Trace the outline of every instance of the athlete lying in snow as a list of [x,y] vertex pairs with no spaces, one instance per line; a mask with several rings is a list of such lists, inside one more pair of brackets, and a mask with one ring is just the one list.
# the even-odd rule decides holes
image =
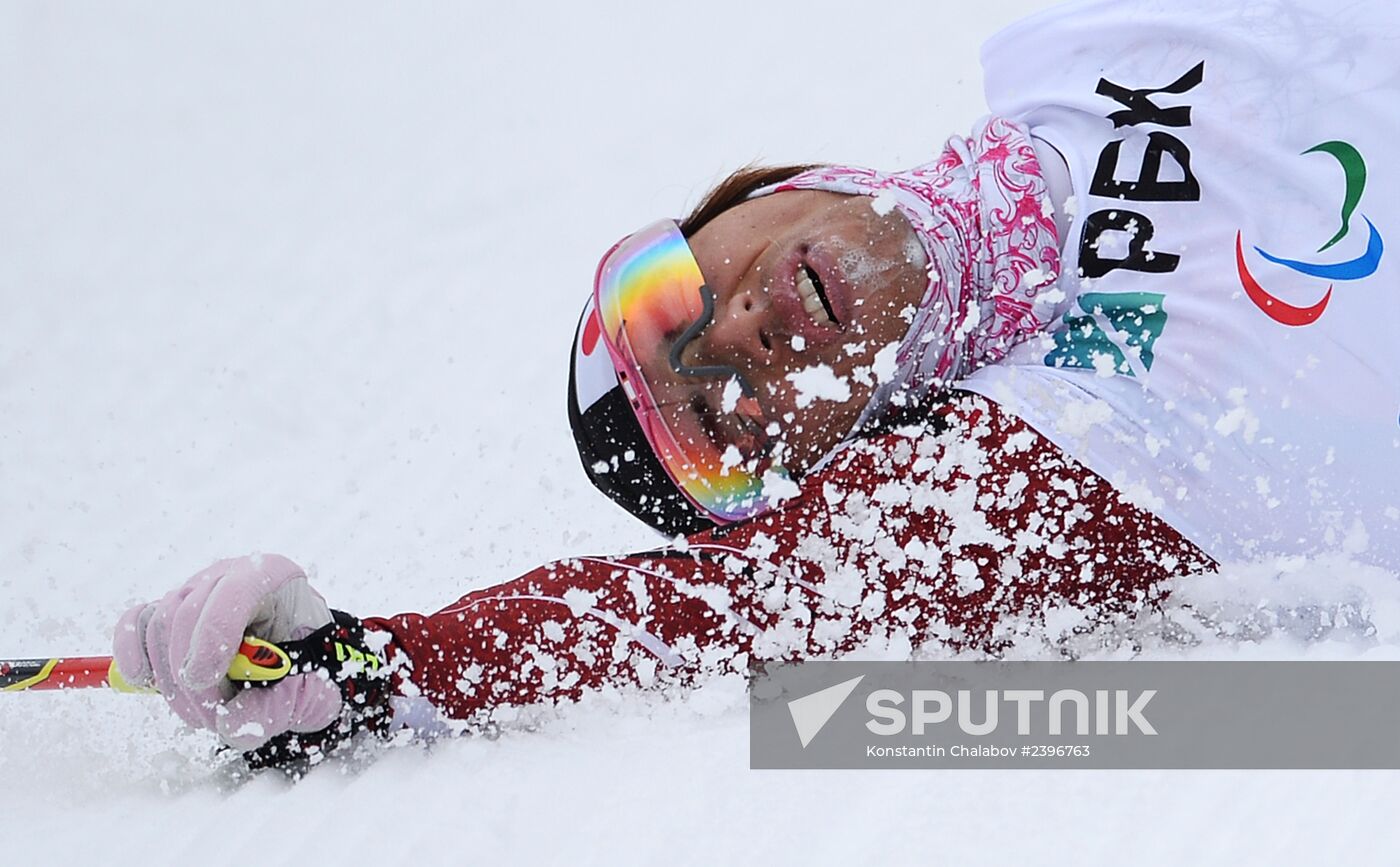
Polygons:
[[[314,756],[351,731],[418,725],[432,713],[483,721],[497,708],[573,699],[592,687],[688,681],[707,671],[744,671],[751,662],[839,653],[871,640],[989,649],[1005,646],[1009,624],[1032,622],[1050,608],[1071,609],[1089,620],[1154,604],[1168,578],[1211,569],[1217,560],[1341,550],[1398,569],[1400,354],[1394,335],[1400,295],[1382,236],[1400,223],[1400,182],[1384,156],[1400,139],[1400,15],[1378,1],[1343,10],[1307,3],[1209,4],[1144,1],[1072,4],[1010,28],[983,49],[991,115],[925,165],[893,174],[841,166],[743,170],[721,185],[685,220],[655,222],[604,255],[574,341],[569,413],[585,469],[600,490],[672,539],[652,553],[564,560],[466,596],[439,612],[364,619],[332,613],[295,564],[276,556],[222,560],[159,601],[127,612],[115,633],[117,665],[131,682],[154,684],[180,716],[266,764]],[[244,632],[281,642],[320,631],[372,649],[389,664],[296,675],[271,688],[236,691],[224,674]]]

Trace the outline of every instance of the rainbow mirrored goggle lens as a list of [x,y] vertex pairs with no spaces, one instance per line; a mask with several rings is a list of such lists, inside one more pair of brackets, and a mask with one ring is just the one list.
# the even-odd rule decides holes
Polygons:
[[785,471],[772,459],[772,426],[739,371],[726,366],[688,366],[683,357],[687,344],[701,333],[713,314],[713,296],[677,223],[665,219],[630,235],[604,255],[595,279],[595,301],[604,341],[648,442],[673,481],[694,504],[719,523],[731,523],[766,511],[772,506],[764,493],[764,475],[772,473],[786,479]]

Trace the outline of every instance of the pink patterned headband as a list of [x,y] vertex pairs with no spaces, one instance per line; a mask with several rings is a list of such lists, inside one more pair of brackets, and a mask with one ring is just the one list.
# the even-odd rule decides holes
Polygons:
[[888,407],[920,400],[932,390],[950,385],[981,367],[999,361],[1014,346],[1043,330],[1055,305],[1041,294],[1055,283],[1060,273],[1059,243],[1045,181],[1026,126],[991,115],[979,122],[968,138],[952,137],[936,160],[905,171],[889,173],[849,166],[824,166],[755,192],[755,196],[796,189],[817,189],[876,197],[872,206],[884,213],[896,207],[912,226],[929,258],[929,281],[925,296],[897,350],[895,375],[879,383],[855,428],[879,419]]

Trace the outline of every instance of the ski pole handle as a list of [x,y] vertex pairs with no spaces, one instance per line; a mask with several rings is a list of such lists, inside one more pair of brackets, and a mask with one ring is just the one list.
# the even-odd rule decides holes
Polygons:
[[288,653],[276,644],[251,636],[245,636],[228,670],[228,676],[232,681],[254,685],[270,685],[281,680],[291,673],[292,661]]
[[[156,693],[154,689],[133,686],[122,677],[113,659],[108,656],[45,658],[0,660],[0,692],[107,687],[121,693]],[[286,650],[276,644],[251,636],[245,636],[229,668],[228,677],[233,681],[253,686],[272,685],[291,673],[292,661]]]

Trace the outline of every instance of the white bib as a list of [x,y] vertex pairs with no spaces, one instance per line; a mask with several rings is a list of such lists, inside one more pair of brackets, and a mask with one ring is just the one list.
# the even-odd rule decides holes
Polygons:
[[990,110],[1026,124],[1064,156],[1071,172],[1074,212],[1058,288],[1064,293],[1049,331],[959,384],[996,400],[1216,558],[1229,560],[1341,550],[1392,569],[1400,568],[1400,72],[1400,11],[1382,0],[1224,3],[1198,0],[1116,0],[1068,4],[1019,23],[992,38],[982,50]]

